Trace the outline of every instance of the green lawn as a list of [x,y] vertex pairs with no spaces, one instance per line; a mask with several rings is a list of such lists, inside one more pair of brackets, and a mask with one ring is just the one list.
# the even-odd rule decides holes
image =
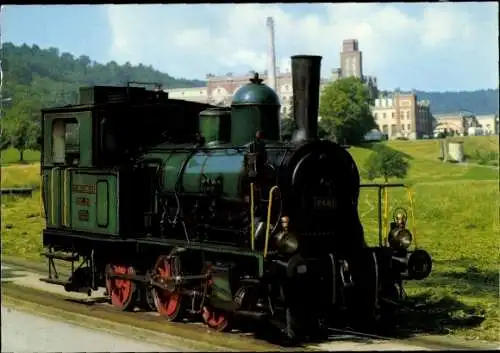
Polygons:
[[2,211],[1,228],[2,236],[1,240],[2,244],[2,254],[26,258],[34,260],[40,260],[39,254],[42,250],[41,241],[41,233],[45,223],[41,213],[40,191],[35,191],[31,198],[4,196],[1,203]]
[[[437,141],[390,141],[386,143],[388,147],[397,149],[408,155],[411,167],[406,182],[410,183],[415,191],[415,210],[416,222],[408,224],[411,229],[416,226],[416,245],[429,251],[434,261],[434,268],[430,277],[422,281],[410,283],[406,286],[411,299],[427,304],[424,309],[406,313],[403,320],[412,327],[418,327],[427,332],[443,330],[473,339],[498,340],[498,333],[500,329],[498,293],[499,287],[499,256],[500,242],[498,169],[482,166],[444,163],[438,160],[439,152]],[[40,235],[44,222],[40,214],[39,191],[30,198],[2,198],[2,254],[36,259],[41,248]],[[39,185],[39,163],[27,165],[12,165],[2,168],[2,187],[14,186]],[[363,189],[360,196],[359,210],[368,240],[372,245],[377,243],[376,191]],[[498,148],[498,137],[466,137],[464,149],[480,149],[493,151]],[[398,206],[409,207],[405,190],[390,190],[390,209]],[[361,170],[364,161],[372,151],[369,147],[350,149]],[[15,155],[8,150],[7,155]]]
[[[448,328],[468,337],[473,338],[478,337],[491,340],[497,339],[500,326],[498,318],[498,296],[499,280],[498,271],[500,240],[498,235],[500,230],[498,213],[499,205],[498,180],[480,181],[464,180],[450,183],[433,182],[416,184],[414,188],[415,192],[415,222],[409,222],[410,230],[417,229],[415,238],[417,245],[429,251],[434,261],[433,272],[428,279],[411,283],[408,290],[410,295],[419,297],[424,302],[432,302],[439,313],[430,317],[422,316],[416,324],[424,325],[426,330],[438,328],[442,321],[455,320]],[[374,245],[378,243],[378,233],[376,199],[376,191],[365,190],[361,192],[359,209],[367,237],[370,243]],[[402,190],[390,190],[389,205],[392,211],[396,207],[410,208],[406,193]],[[478,325],[468,323],[474,319],[482,322]],[[485,321],[480,320],[485,315]]]
[[[19,163],[20,157],[19,151],[15,149],[11,148],[8,149],[3,151],[1,151],[1,164],[4,165]],[[37,151],[28,150],[24,152],[24,161],[27,162],[39,162],[40,160],[40,153],[41,152]]]
[[[470,136],[466,137],[456,137],[450,138],[450,141],[462,141],[464,144],[464,153],[469,163],[480,163],[481,161],[477,154],[479,153],[483,156],[488,156],[498,164],[499,140],[499,136]],[[415,159],[437,160],[440,154],[439,140],[418,140],[410,141],[393,140],[385,142],[385,144],[390,147],[405,153]]]
[[[438,140],[424,140],[406,141],[392,140],[383,143],[386,147],[400,151],[409,159],[411,165],[406,182],[412,184],[427,181],[464,180],[490,180],[497,179],[499,171],[495,166],[479,165],[479,161],[470,156],[466,163],[456,164],[442,162],[438,159],[439,155],[439,144]],[[464,149],[466,154],[469,153],[473,156],[476,156],[475,151],[482,151],[483,154],[498,154],[498,136],[472,136],[470,137],[455,138],[464,141]],[[355,159],[362,175],[364,163],[368,156],[373,152],[370,145],[363,147],[353,147],[348,149]]]

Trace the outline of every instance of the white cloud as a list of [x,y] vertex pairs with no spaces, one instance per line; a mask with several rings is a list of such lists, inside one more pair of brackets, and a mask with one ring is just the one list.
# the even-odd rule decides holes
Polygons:
[[113,44],[110,49],[110,58],[122,62],[150,64],[172,75],[193,78],[203,78],[206,73],[224,74],[229,71],[244,73],[251,69],[262,70],[267,66],[268,39],[266,29],[266,18],[271,15],[275,20],[277,61],[282,71],[289,67],[289,56],[297,54],[318,54],[323,56],[323,74],[328,75],[331,69],[338,66],[342,39],[358,38],[363,55],[364,73],[377,75],[380,83],[385,88],[464,89],[498,86],[497,4],[438,3],[433,4],[311,4],[291,5],[263,4],[187,5],[108,5],[108,18],[113,37]]

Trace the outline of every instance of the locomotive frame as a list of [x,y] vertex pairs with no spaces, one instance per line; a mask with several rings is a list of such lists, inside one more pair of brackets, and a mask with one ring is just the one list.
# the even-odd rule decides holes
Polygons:
[[[167,93],[134,87],[96,87],[80,90],[80,105],[42,110],[42,193],[47,225],[43,232],[44,255],[48,258],[50,276],[42,281],[64,286],[65,290],[88,293],[104,286],[113,305],[122,310],[130,310],[138,303],[157,311],[169,321],[178,321],[190,314],[201,317],[208,327],[220,331],[228,330],[239,318],[259,320],[293,340],[310,338],[341,317],[355,319],[358,324],[372,327],[389,322],[402,293],[403,280],[422,279],[429,275],[432,265],[431,257],[422,249],[409,250],[412,238],[403,215],[392,223],[386,244],[382,243],[381,208],[382,189],[403,185],[389,184],[360,185],[357,167],[345,147],[317,138],[320,56],[294,56],[292,60],[294,115],[305,140],[289,143],[279,142],[279,98],[257,75],[236,93],[230,109],[168,98]],[[367,247],[357,211],[359,187],[379,187],[379,247]],[[56,259],[72,263],[71,278],[64,280],[59,278],[55,264]]]

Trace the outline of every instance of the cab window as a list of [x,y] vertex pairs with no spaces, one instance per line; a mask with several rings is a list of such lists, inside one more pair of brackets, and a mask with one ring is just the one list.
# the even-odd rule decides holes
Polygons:
[[70,119],[55,119],[52,128],[52,159],[54,163],[67,164],[76,164],[79,162],[80,154],[80,147],[79,124],[76,118]]

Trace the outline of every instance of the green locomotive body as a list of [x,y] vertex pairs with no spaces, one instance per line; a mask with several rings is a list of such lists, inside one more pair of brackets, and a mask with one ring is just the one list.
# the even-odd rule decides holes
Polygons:
[[[133,87],[94,87],[80,90],[80,105],[42,110],[43,141],[41,163],[42,193],[47,222],[43,234],[44,255],[49,258],[49,283],[64,285],[66,290],[90,292],[104,285],[114,305],[126,311],[141,301],[170,320],[178,320],[189,314],[200,314],[207,325],[216,330],[226,330],[237,316],[264,320],[291,338],[305,337],[323,328],[330,318],[344,311],[361,322],[383,318],[373,314],[390,312],[383,299],[400,300],[403,279],[422,279],[430,273],[432,261],[422,249],[409,250],[408,230],[401,228],[391,238],[390,244],[400,244],[405,236],[405,246],[385,245],[370,248],[366,245],[357,209],[360,184],[358,170],[351,156],[342,146],[317,138],[320,57],[296,56],[292,61],[295,118],[303,136],[303,140],[287,143],[280,141],[279,120],[280,103],[276,94],[256,76],[235,94],[230,108],[170,99],[165,92]],[[83,262],[67,281],[53,275],[54,259]]]

